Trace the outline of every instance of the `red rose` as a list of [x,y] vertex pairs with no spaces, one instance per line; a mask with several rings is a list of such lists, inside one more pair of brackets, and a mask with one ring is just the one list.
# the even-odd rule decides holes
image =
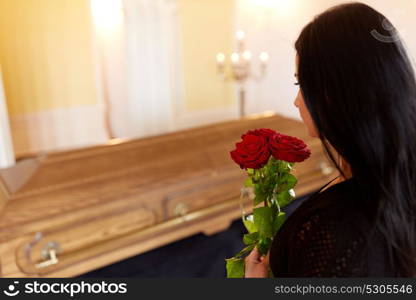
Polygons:
[[301,140],[297,138],[277,133],[270,138],[269,143],[269,148],[271,153],[274,158],[288,162],[302,162],[310,156],[311,152],[305,143]]
[[242,138],[247,134],[251,134],[265,137],[267,140],[267,142],[270,138],[272,136],[277,133],[275,131],[270,129],[263,128],[261,129],[257,129],[248,131],[245,135],[242,136]]
[[268,146],[268,140],[263,136],[248,133],[242,136],[242,141],[236,144],[236,149],[230,152],[232,159],[243,169],[257,169],[261,168],[266,165],[270,157],[270,152]]

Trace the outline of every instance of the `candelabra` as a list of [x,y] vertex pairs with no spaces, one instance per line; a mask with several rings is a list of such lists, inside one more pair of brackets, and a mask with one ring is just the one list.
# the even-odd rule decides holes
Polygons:
[[232,80],[237,82],[239,91],[239,111],[240,117],[244,117],[246,114],[245,110],[246,102],[246,81],[251,78],[262,79],[266,74],[269,59],[269,55],[266,51],[259,54],[260,66],[260,75],[253,75],[251,66],[252,62],[252,55],[251,51],[247,50],[245,46],[245,32],[240,30],[236,32],[237,44],[237,51],[232,53],[230,56],[231,65],[227,65],[226,56],[224,53],[217,53],[217,67],[218,73],[223,80]]

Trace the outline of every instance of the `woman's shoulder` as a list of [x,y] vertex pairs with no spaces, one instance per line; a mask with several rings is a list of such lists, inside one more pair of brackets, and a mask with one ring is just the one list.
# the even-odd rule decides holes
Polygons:
[[355,206],[360,202],[357,198],[359,195],[355,194],[356,188],[356,182],[351,178],[328,187],[329,188],[323,190],[318,193],[314,193],[299,206],[288,219],[292,222],[298,220],[302,221],[317,215],[324,214],[330,219],[340,213],[344,216],[350,211],[355,215],[356,215],[360,208]]
[[353,179],[349,179],[333,185],[319,193],[314,194],[300,205],[287,220],[280,231],[289,230],[292,237],[298,233],[297,238],[301,237],[305,234],[314,235],[327,235],[331,234],[337,236],[352,236],[356,237],[362,235],[370,229],[370,222],[364,212],[360,207],[359,193],[356,193],[356,184]]
[[[273,254],[270,258],[272,270],[279,275],[293,277],[300,276],[304,277],[331,276],[365,276],[369,272],[377,268],[384,271],[383,259],[384,252],[381,243],[373,244],[382,251],[373,257],[378,261],[369,266],[368,254],[365,250],[368,240],[368,234],[371,230],[371,226],[365,215],[357,205],[360,203],[359,196],[356,192],[356,187],[353,180],[346,180],[330,187],[322,192],[313,195],[302,203],[288,219],[275,237],[272,247]],[[383,271],[376,271],[379,276]]]

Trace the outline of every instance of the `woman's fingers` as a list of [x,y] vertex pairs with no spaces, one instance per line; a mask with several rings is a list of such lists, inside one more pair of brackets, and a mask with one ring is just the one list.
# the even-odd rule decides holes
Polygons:
[[259,263],[260,261],[260,255],[256,246],[247,257],[247,261],[248,260],[251,262],[255,263]]
[[262,256],[260,257],[262,258],[260,258],[263,263],[267,263],[268,265],[269,261],[269,257],[270,251],[266,254],[268,255]]
[[246,262],[248,259],[250,262],[257,263],[268,262],[268,259],[269,253],[265,256],[261,256],[256,246],[246,258]]
[[248,278],[264,278],[268,276],[268,271],[269,265],[268,267],[269,259],[269,254],[268,252],[266,256],[261,256],[257,248],[256,246],[245,259],[245,277]]

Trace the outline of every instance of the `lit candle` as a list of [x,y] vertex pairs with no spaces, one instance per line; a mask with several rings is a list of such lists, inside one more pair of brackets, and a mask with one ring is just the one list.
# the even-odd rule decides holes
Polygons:
[[231,56],[231,60],[233,64],[237,64],[238,63],[240,59],[240,55],[237,53],[233,53]]
[[250,51],[246,50],[245,52],[244,50],[243,57],[246,61],[250,61],[252,57],[252,55]]
[[245,36],[245,32],[241,30],[238,30],[236,34],[236,37],[238,41],[240,41],[244,40]]
[[219,66],[223,66],[225,62],[225,55],[222,53],[218,53],[217,56],[217,62]]
[[260,55],[260,60],[264,65],[268,63],[267,62],[269,61],[269,54],[266,52],[262,52]]

